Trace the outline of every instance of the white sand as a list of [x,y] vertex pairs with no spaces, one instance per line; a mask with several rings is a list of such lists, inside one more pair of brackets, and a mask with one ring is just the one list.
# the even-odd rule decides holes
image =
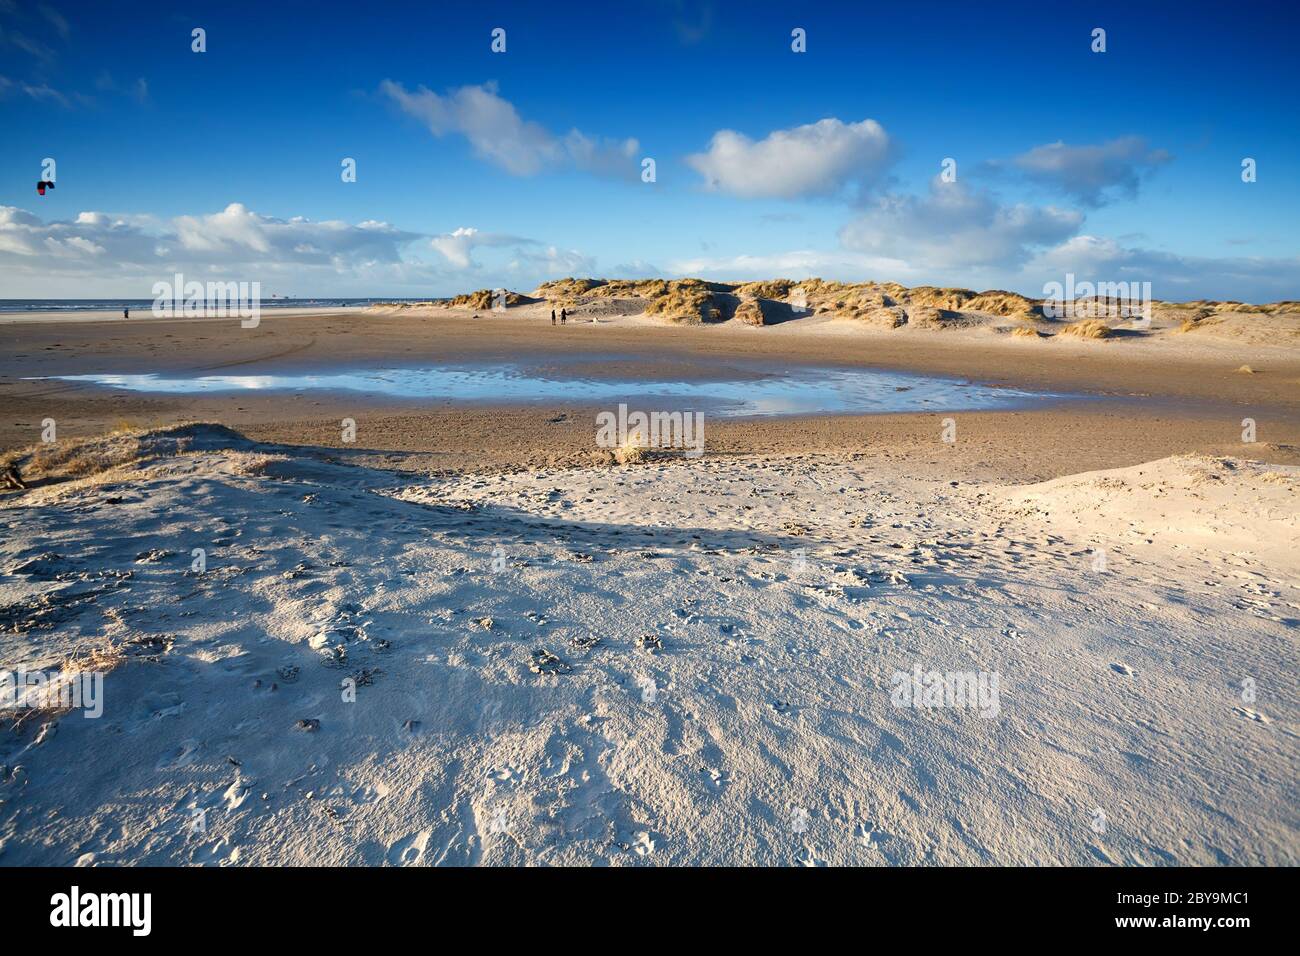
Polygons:
[[[0,864],[225,863],[1295,864],[1300,856],[1296,791],[1297,468],[1185,458],[1014,490],[882,472],[878,463],[821,458],[677,460],[627,468],[427,481],[320,462],[288,452],[270,460],[200,435],[215,450],[162,459],[120,484],[93,480],[25,492],[0,507],[0,569],[52,551],[44,570],[67,572],[63,583],[24,573],[0,576],[0,604],[10,621],[66,612],[57,629],[0,634],[0,666],[54,666],[73,646],[107,636],[128,646],[130,659],[108,675],[104,717],[90,721],[75,713],[0,740]],[[891,705],[891,675],[920,663],[925,670],[997,672],[1001,710],[986,720],[970,709],[905,709]],[[534,674],[528,664],[538,648],[555,653],[572,671]],[[340,681],[367,672],[353,704],[341,700]],[[187,575],[194,547],[208,549],[207,573]],[[80,606],[66,596],[93,587],[103,592]],[[1257,682],[1257,700],[1242,701],[1243,679]],[[657,653],[637,645],[646,634],[663,642]]]

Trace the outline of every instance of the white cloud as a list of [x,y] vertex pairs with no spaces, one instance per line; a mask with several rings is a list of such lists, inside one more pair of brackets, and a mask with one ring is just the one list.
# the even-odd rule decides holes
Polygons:
[[1098,145],[1071,146],[1060,141],[1036,147],[1014,158],[1013,163],[1030,178],[1052,185],[1088,206],[1098,207],[1116,196],[1132,198],[1137,195],[1141,179],[1172,158],[1167,151],[1149,149],[1144,139],[1136,136],[1126,136]]
[[299,216],[286,220],[261,215],[238,203],[232,203],[220,212],[197,216],[180,216],[172,220],[172,240],[193,257],[212,263],[253,264],[268,260],[277,263],[293,262],[346,268],[360,262],[400,262],[402,246],[421,238],[420,234],[402,231],[386,223],[368,221],[353,225],[334,220],[316,222]]
[[515,275],[539,276],[546,279],[574,276],[591,276],[597,274],[597,260],[573,249],[564,250],[553,246],[548,246],[538,251],[520,250],[516,258],[509,263],[506,268]]
[[[67,297],[86,295],[146,297],[153,282],[179,271],[202,281],[233,280],[260,281],[266,294],[274,292],[308,295],[448,295],[496,284],[527,291],[544,279],[580,272],[596,274],[595,261],[576,250],[565,250],[523,237],[485,233],[468,226],[434,237],[371,220],[354,223],[264,216],[236,202],[217,212],[179,216],[169,220],[85,210],[70,220],[45,220],[27,210],[0,205],[0,282],[10,296]],[[475,262],[471,251],[492,247],[502,250],[488,265]]]
[[1044,252],[1027,265],[1025,272],[1037,282],[1063,281],[1066,273],[1074,273],[1076,281],[1151,282],[1153,298],[1166,300],[1229,299],[1261,302],[1296,298],[1300,292],[1300,257],[1214,257],[1188,256],[1137,247],[1127,247],[1113,239],[1088,235],[1079,235]]
[[910,281],[917,275],[912,266],[903,261],[846,250],[792,250],[768,254],[687,258],[670,263],[669,275],[709,278],[721,281],[745,281],[778,278],[803,279],[815,277],[841,281],[859,281],[874,277]]
[[472,256],[473,250],[478,247],[513,247],[535,245],[535,240],[507,235],[484,233],[473,227],[460,227],[450,233],[437,236],[430,240],[430,246],[439,253],[453,266],[460,269],[470,269],[476,266]]
[[886,167],[892,156],[891,140],[879,123],[870,119],[847,124],[834,117],[786,130],[777,130],[757,142],[734,130],[720,130],[712,138],[706,152],[687,156],[687,163],[703,175],[709,188],[748,198],[790,198],[832,195],[851,183],[871,184]]
[[576,129],[558,137],[536,122],[524,120],[511,102],[498,95],[496,83],[459,87],[442,96],[422,86],[409,92],[399,83],[384,79],[379,88],[405,112],[419,120],[437,137],[458,133],[465,138],[479,157],[517,176],[533,176],[545,170],[574,168],[603,175],[630,178],[640,173],[636,157],[638,146],[636,139],[612,140],[590,136]]
[[73,220],[47,222],[24,210],[0,205],[0,274],[7,284],[52,289],[44,294],[67,296],[77,285],[98,287],[132,285],[179,270],[211,278],[271,279],[291,273],[339,276],[379,267],[408,265],[402,250],[421,236],[383,223],[314,222],[303,218],[284,220],[258,214],[235,202],[217,213],[181,216],[162,224],[147,217],[117,216],[95,211],[82,212]]
[[1077,212],[1022,204],[1002,205],[988,194],[971,192],[959,183],[945,183],[935,176],[927,196],[887,196],[877,200],[874,206],[844,226],[839,237],[845,248],[900,260],[921,268],[995,267],[1010,268],[1025,262],[1037,249],[1061,242],[1077,232],[1084,218]]
[[1077,282],[1151,282],[1153,298],[1177,301],[1200,299],[1231,299],[1258,302],[1300,298],[1295,276],[1300,274],[1300,258],[1220,258],[1184,256],[1142,248],[1127,247],[1110,238],[1080,235],[1044,250],[1023,265],[1008,268],[993,264],[955,268],[937,262],[929,263],[875,256],[849,250],[793,250],[761,255],[689,258],[669,263],[668,274],[729,281],[742,281],[783,277],[797,280],[813,277],[844,281],[890,280],[909,285],[927,284],[1015,290],[1032,297],[1042,297],[1045,282],[1064,282],[1067,273],[1073,273]]

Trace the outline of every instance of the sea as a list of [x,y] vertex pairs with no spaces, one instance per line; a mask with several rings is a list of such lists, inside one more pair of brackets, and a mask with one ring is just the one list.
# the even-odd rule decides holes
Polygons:
[[[120,311],[125,308],[139,312],[142,317],[150,312],[154,299],[106,298],[85,299],[0,299],[0,313],[106,311]],[[425,296],[408,298],[394,297],[341,298],[290,298],[284,297],[264,298],[259,301],[260,309],[294,308],[361,307],[378,304],[435,301],[441,301],[438,297]]]

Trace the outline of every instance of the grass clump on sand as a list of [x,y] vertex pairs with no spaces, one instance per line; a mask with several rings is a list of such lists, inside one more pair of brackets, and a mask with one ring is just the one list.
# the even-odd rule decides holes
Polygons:
[[784,300],[788,299],[796,284],[792,280],[784,279],[774,279],[776,280],[758,281],[743,283],[735,287],[734,294],[742,298]]
[[90,438],[76,438],[41,444],[5,453],[0,459],[0,470],[15,487],[71,480],[95,475],[138,462],[145,454],[139,435],[119,427],[107,435]]
[[0,489],[14,490],[125,472],[163,457],[184,454],[193,450],[219,449],[226,450],[249,450],[254,445],[237,432],[223,426],[209,423],[189,424],[154,429],[132,428],[126,423],[119,423],[111,432],[98,436],[62,439],[0,454]]
[[1042,337],[1042,333],[1038,330],[1032,327],[1024,326],[1020,326],[1012,329],[1011,334],[1013,337],[1026,338],[1031,338],[1036,339]]
[[1114,334],[1113,330],[1102,321],[1095,319],[1088,319],[1071,323],[1061,330],[1061,334],[1082,339],[1088,339],[1093,340],[1111,338]]
[[[606,280],[587,278],[574,278],[570,277],[545,282],[538,286],[535,293],[538,297],[557,302],[571,302],[582,296],[592,293],[596,290],[609,285]],[[620,281],[619,284],[626,284]]]
[[638,432],[628,436],[624,443],[616,448],[603,448],[593,451],[590,455],[591,464],[598,467],[609,467],[617,464],[623,466],[639,464],[650,458],[647,444]]
[[[495,303],[495,295],[498,290],[488,289],[483,289],[453,297],[447,304],[449,308],[461,308],[477,310],[491,310]],[[533,300],[518,293],[506,291],[505,304],[509,307],[527,303]]]
[[614,458],[621,465],[639,464],[646,460],[647,454],[645,446],[636,442],[636,437],[630,435],[628,441],[614,451]]
[[644,280],[607,280],[567,278],[543,283],[535,291],[535,296],[571,308],[596,298],[632,298],[645,300],[645,314],[658,315],[686,325],[718,320],[720,312],[713,293],[729,290],[730,286],[689,278],[677,280],[650,279]]
[[1210,308],[1200,307],[1189,312],[1182,317],[1178,332],[1186,333],[1214,323],[1205,321],[1215,314]]
[[651,299],[647,303],[645,310],[646,314],[656,314],[683,324],[698,324],[715,319],[718,311],[715,307],[712,292],[706,283],[697,279],[670,280],[664,294]]
[[[0,710],[0,726],[15,733],[22,733],[28,723],[49,724],[71,711],[78,698],[74,693],[73,684],[83,675],[95,674],[106,675],[125,662],[127,658],[122,646],[106,638],[87,649],[79,648],[63,658],[55,668],[46,672],[48,682],[35,692],[35,697],[27,697],[25,705],[12,709]],[[45,727],[38,734],[38,743],[41,735],[48,733],[50,728]]]

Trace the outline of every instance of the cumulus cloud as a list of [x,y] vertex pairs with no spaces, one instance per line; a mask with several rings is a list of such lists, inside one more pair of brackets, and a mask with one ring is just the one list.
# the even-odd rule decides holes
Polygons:
[[732,129],[715,132],[706,151],[689,156],[686,162],[704,177],[708,188],[747,198],[792,198],[833,195],[852,183],[871,184],[889,164],[893,152],[889,137],[877,121],[869,119],[847,124],[832,117],[814,123],[773,132],[758,142]]
[[514,282],[536,284],[536,280],[555,278],[577,274],[596,274],[596,259],[575,250],[565,250],[553,245],[546,245],[534,239],[506,234],[486,233],[472,227],[460,227],[450,233],[434,236],[429,244],[453,268],[467,272],[477,272],[483,269],[473,256],[474,249],[495,248],[510,250],[508,258],[498,266],[513,277]]
[[874,205],[842,228],[839,239],[846,248],[898,260],[920,267],[1012,267],[1027,261],[1037,249],[1059,243],[1077,232],[1084,218],[1079,212],[1023,204],[1003,205],[989,194],[973,192],[958,182],[947,183],[935,176],[927,196],[885,196],[876,201]]
[[[168,220],[87,210],[70,220],[45,220],[24,209],[0,205],[0,279],[12,296],[145,295],[153,282],[179,271],[203,281],[232,280],[262,281],[265,292],[286,288],[313,295],[358,295],[391,294],[446,295],[494,284],[529,290],[542,280],[580,272],[597,274],[595,261],[576,250],[564,250],[530,238],[482,232],[469,226],[436,236],[402,230],[386,222],[315,221],[302,217],[283,219],[259,214],[238,202],[214,213],[177,216]],[[474,261],[474,249],[500,248],[489,265]]]
[[513,275],[539,276],[545,279],[558,278],[575,275],[592,275],[598,273],[597,260],[573,249],[561,249],[555,246],[547,246],[536,251],[524,249],[506,266]]
[[400,262],[402,247],[421,238],[420,234],[400,230],[386,223],[367,220],[354,225],[335,220],[317,222],[301,217],[282,219],[264,216],[248,209],[242,203],[231,203],[223,211],[201,216],[179,216],[172,220],[173,237],[180,250],[208,262],[253,264],[267,260],[277,263],[311,264],[345,268],[360,262]]
[[463,136],[471,145],[477,156],[517,176],[531,176],[547,170],[574,168],[602,175],[630,178],[640,173],[636,157],[638,143],[636,139],[613,140],[592,136],[576,129],[557,136],[538,123],[523,119],[513,104],[499,95],[497,85],[493,83],[461,87],[440,95],[422,86],[410,92],[400,83],[385,79],[379,87],[401,110],[422,122],[436,138],[451,134]]
[[910,285],[927,284],[1008,289],[1041,298],[1047,282],[1064,282],[1067,273],[1073,273],[1076,282],[1150,282],[1153,298],[1169,300],[1226,299],[1260,302],[1298,298],[1295,276],[1300,273],[1300,257],[1248,257],[1226,258],[1185,256],[1125,245],[1113,239],[1079,234],[1044,250],[1019,266],[1005,267],[994,264],[958,267],[938,262],[899,259],[848,250],[795,250],[757,255],[688,258],[669,263],[668,274],[731,281],[767,279],[779,276],[798,280],[816,276],[832,280],[857,281],[888,279]]
[[454,267],[461,269],[471,269],[476,265],[472,257],[473,250],[477,247],[514,247],[536,245],[535,240],[508,235],[484,233],[473,227],[460,227],[450,233],[436,236],[430,241],[430,246]]
[[292,273],[336,277],[379,267],[407,265],[402,249],[420,236],[377,221],[352,224],[335,221],[316,222],[302,218],[283,220],[258,214],[235,202],[218,212],[159,222],[148,217],[117,216],[93,211],[80,213],[74,220],[47,221],[16,207],[0,206],[0,272],[8,284],[50,289],[46,295],[65,295],[85,286],[123,285],[153,279],[178,270],[212,278],[276,279]]
[[914,279],[919,273],[909,264],[903,261],[846,250],[812,250],[783,251],[767,254],[686,258],[670,263],[670,273],[674,275],[717,279],[723,281],[748,281],[780,277],[798,280],[813,277],[845,281],[860,281],[874,276],[906,281]]
[[1036,147],[1014,158],[1012,163],[1028,177],[1059,189],[1087,206],[1099,207],[1117,196],[1132,198],[1137,195],[1142,178],[1173,158],[1166,150],[1149,149],[1145,140],[1136,136],[1127,136],[1097,145],[1070,146],[1060,141]]
[[1113,239],[1088,235],[1078,235],[1044,252],[1027,265],[1025,273],[1043,281],[1062,281],[1066,273],[1073,273],[1077,282],[1151,282],[1153,298],[1166,300],[1229,299],[1264,301],[1296,298],[1300,288],[1295,278],[1300,272],[1300,257],[1210,257],[1181,255],[1162,251],[1126,246]]

